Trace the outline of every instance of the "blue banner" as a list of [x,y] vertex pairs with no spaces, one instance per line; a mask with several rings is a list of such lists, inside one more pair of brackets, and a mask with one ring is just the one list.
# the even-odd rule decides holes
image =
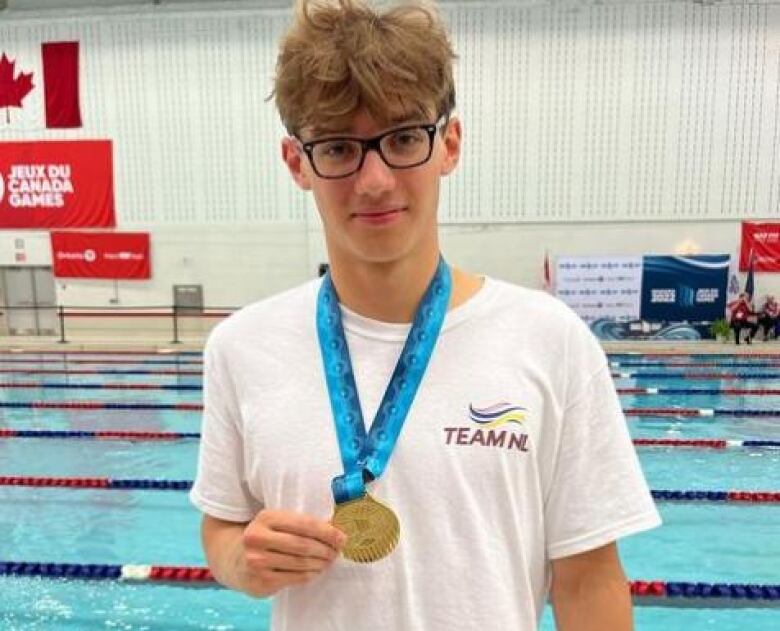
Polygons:
[[712,321],[724,317],[727,289],[730,255],[697,255],[695,256],[643,256],[642,291],[641,318],[646,321],[667,322],[695,322]]

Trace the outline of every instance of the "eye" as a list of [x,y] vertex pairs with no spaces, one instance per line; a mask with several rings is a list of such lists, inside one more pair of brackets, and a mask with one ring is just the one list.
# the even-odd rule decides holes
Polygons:
[[354,157],[358,150],[355,143],[347,141],[327,141],[315,146],[315,152],[318,157],[330,160],[342,160]]
[[392,134],[389,141],[394,145],[400,147],[409,147],[421,142],[424,140],[424,135],[418,130],[404,130]]

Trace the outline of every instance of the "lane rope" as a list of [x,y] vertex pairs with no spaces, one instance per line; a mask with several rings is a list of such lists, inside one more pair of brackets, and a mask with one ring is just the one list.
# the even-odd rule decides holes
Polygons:
[[615,361],[610,363],[610,368],[688,368],[692,367],[727,368],[780,368],[780,362],[630,362],[621,362]]
[[57,356],[61,357],[90,355],[103,356],[108,355],[121,357],[122,356],[147,356],[152,357],[161,355],[174,356],[183,356],[202,357],[202,351],[185,351],[164,347],[152,351],[139,349],[107,350],[70,349],[66,351],[60,350],[52,350],[28,348],[16,348],[0,350],[0,357],[26,355]]
[[692,379],[703,380],[780,380],[780,371],[773,373],[748,373],[744,372],[728,373],[692,373],[682,372],[678,373],[660,372],[611,372],[612,378],[623,379],[643,379],[647,378],[660,379],[675,379],[688,380]]
[[[90,478],[61,477],[13,476],[0,476],[0,486],[51,487],[74,489],[123,490],[167,490],[186,491],[192,487],[193,482],[189,480],[139,479],[116,479],[100,477]],[[780,504],[780,491],[746,491],[732,490],[724,491],[702,490],[651,490],[652,497],[661,502],[729,502],[759,504]]]
[[114,410],[164,410],[187,411],[203,411],[203,404],[197,403],[176,403],[172,404],[107,402],[93,401],[0,401],[0,408],[23,409],[69,409]]
[[[222,589],[207,567],[125,564],[90,564],[17,561],[0,561],[0,576],[13,577],[32,577],[49,579],[96,580],[132,583],[171,583],[191,587],[206,586]],[[647,580],[634,580],[629,583],[634,602],[641,606],[690,607],[701,608],[774,608],[780,606],[780,585],[770,584],[714,583]]]
[[0,486],[47,487],[53,487],[73,489],[122,490],[161,490],[188,491],[192,486],[192,480],[128,479],[116,479],[99,477],[93,478],[58,477],[12,476],[0,476]]
[[780,389],[766,388],[757,389],[729,388],[666,388],[647,387],[643,388],[616,388],[618,394],[625,395],[718,395],[762,396],[780,395]]
[[157,390],[180,391],[200,391],[203,389],[202,385],[196,384],[165,384],[143,383],[138,384],[122,383],[78,383],[72,384],[64,382],[47,383],[39,382],[0,382],[0,389],[7,388],[52,389],[71,389],[75,390],[82,389],[134,390]]
[[73,431],[67,430],[23,430],[0,428],[0,439],[21,438],[66,439],[77,439],[112,440],[138,442],[157,441],[172,441],[196,439],[200,439],[201,434],[193,432],[163,432],[128,430]]
[[138,364],[171,365],[203,365],[203,360],[191,359],[184,360],[174,359],[120,359],[116,358],[106,359],[85,359],[81,358],[69,359],[44,359],[22,358],[4,358],[0,357],[0,364],[105,364],[109,365],[118,364],[129,364],[134,365]]
[[[70,439],[81,440],[85,439],[129,441],[133,442],[189,440],[201,438],[201,434],[196,432],[176,432],[129,430],[101,430],[97,431],[49,430],[37,430],[0,428],[0,439],[23,438],[60,439]],[[632,441],[635,447],[662,447],[724,449],[745,448],[753,449],[762,448],[780,448],[780,441],[764,440],[740,440],[703,438],[677,439],[636,438]]]
[[664,407],[643,407],[641,408],[624,408],[623,413],[628,417],[643,416],[668,417],[677,417],[681,418],[700,417],[780,417],[780,408],[776,409],[721,408],[686,408]]
[[118,375],[170,375],[177,376],[194,375],[201,376],[203,371],[197,370],[136,370],[132,369],[124,370],[95,370],[81,369],[69,370],[47,369],[0,369],[0,374],[32,374],[63,375],[101,375],[105,374]]

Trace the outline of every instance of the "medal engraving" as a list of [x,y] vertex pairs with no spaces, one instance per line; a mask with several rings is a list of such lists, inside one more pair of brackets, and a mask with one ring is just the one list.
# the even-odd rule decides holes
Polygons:
[[332,520],[332,524],[347,534],[348,539],[343,551],[345,558],[357,562],[367,563],[376,561],[388,555],[397,545],[400,535],[400,524],[392,510],[366,493],[363,497],[336,505]]

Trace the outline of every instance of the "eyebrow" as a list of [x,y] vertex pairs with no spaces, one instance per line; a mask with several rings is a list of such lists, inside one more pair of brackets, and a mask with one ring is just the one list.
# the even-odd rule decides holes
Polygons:
[[[324,128],[312,127],[307,135],[311,135],[313,139],[324,138],[359,138],[360,136],[350,131],[343,128]],[[391,130],[393,127],[407,125],[422,125],[428,123],[420,113],[405,113],[392,118],[387,121],[387,130]]]

